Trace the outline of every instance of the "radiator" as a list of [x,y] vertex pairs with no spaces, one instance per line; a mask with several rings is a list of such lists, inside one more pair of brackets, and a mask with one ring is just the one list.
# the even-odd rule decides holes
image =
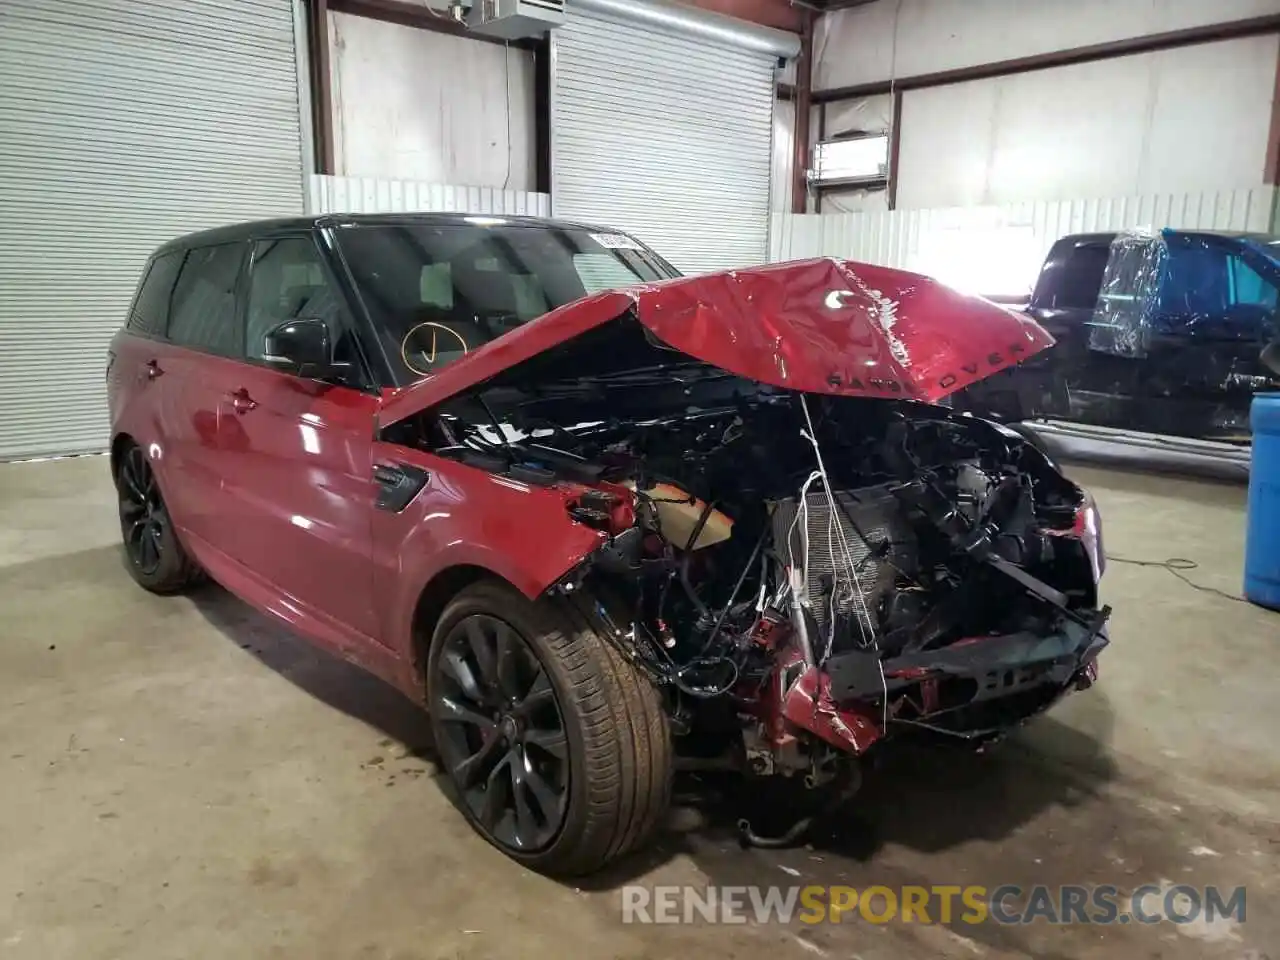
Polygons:
[[[899,504],[885,485],[835,492],[837,508],[834,518],[825,492],[813,490],[806,495],[807,521],[796,522],[800,504],[799,498],[774,502],[772,510],[773,540],[783,562],[804,570],[807,582],[806,601],[825,639],[830,628],[833,607],[832,588],[837,565],[845,565],[836,526],[844,533],[862,599],[869,613],[873,634],[878,621],[877,612],[881,596],[893,587],[899,570],[914,574],[916,549],[914,534],[902,518]],[[835,598],[834,607],[837,621],[851,624],[857,607],[856,594]],[[839,635],[833,639],[835,649],[845,645]],[[854,641],[862,636],[856,625],[852,627]],[[807,570],[805,537],[807,532]]]

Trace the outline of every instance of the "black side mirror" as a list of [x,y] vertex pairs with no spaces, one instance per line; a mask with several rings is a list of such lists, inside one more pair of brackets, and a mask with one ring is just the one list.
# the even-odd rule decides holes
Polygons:
[[302,376],[315,377],[327,377],[334,373],[333,349],[327,324],[322,320],[311,318],[300,318],[282,323],[267,332],[264,338],[264,361],[276,368]]
[[1280,340],[1274,340],[1262,350],[1260,357],[1260,362],[1274,374],[1280,377]]

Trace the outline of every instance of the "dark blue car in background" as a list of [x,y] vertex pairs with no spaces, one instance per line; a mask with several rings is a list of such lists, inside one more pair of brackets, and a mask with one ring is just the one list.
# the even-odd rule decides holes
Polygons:
[[1254,392],[1280,390],[1280,372],[1263,361],[1264,351],[1278,340],[1277,306],[1280,295],[1280,236],[1164,230],[1152,232],[1078,234],[1057,240],[1048,255],[1026,310],[1058,340],[1054,348],[957,396],[955,407],[1009,422],[1049,420],[1165,436],[1243,444],[1249,442],[1249,408]]

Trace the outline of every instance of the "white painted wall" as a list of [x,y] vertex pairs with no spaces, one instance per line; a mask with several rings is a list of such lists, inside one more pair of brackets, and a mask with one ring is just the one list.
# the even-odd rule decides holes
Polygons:
[[[825,133],[828,138],[854,132],[873,133],[888,132],[892,127],[893,98],[887,94],[853,100],[828,103],[826,107]],[[849,213],[871,211],[883,211],[888,209],[888,194],[884,188],[829,191],[823,195],[821,211],[825,213]],[[818,127],[815,122],[813,133],[816,141]],[[816,211],[816,206],[811,200],[810,211]]]
[[825,133],[827,137],[837,136],[854,132],[873,133],[888,132],[892,124],[892,97],[888,95],[870,97],[829,103],[825,105],[826,116]]
[[878,0],[872,3],[821,17],[816,33],[814,87],[820,89],[879,81],[1013,59],[1036,54],[1280,12],[1280,0]]
[[330,15],[331,65],[336,167],[338,175],[404,180],[526,191],[535,190],[534,103],[534,63],[529,51],[338,13]]
[[[1272,35],[1203,45],[907,92],[903,97],[897,204],[906,209],[1195,191],[1250,189],[1263,183],[1280,39]],[[1280,12],[1280,0],[881,0],[820,18],[815,38],[814,88],[819,90],[927,74]],[[829,105],[828,134],[850,127],[839,113],[886,115],[890,107],[859,101]],[[874,197],[828,197],[835,208],[864,209]]]
[[913,91],[904,94],[897,201],[900,208],[913,209],[1066,199],[1252,188],[1262,183],[1280,43],[1275,36],[1260,36]]

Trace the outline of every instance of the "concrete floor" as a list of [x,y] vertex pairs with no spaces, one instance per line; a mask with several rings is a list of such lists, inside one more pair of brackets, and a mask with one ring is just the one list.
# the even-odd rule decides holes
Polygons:
[[[425,719],[392,691],[294,640],[214,587],[191,598],[161,599],[135,588],[121,565],[105,461],[85,459],[0,466],[0,600],[5,636],[0,648],[0,960],[231,958],[560,958],[570,949],[592,960],[705,955],[754,960],[813,955],[866,960],[991,957],[1086,958],[1280,958],[1280,668],[1280,616],[1187,586],[1164,569],[1112,563],[1104,594],[1117,611],[1100,681],[988,755],[937,761],[909,752],[871,778],[843,833],[811,849],[742,852],[713,814],[679,811],[658,850],[583,890],[521,871],[473,835],[446,801],[425,758]],[[847,923],[838,927],[622,925],[618,885],[638,877],[645,883],[1054,884],[1214,883],[1249,887],[1244,925],[956,927]],[[1108,552],[1137,560],[1193,559],[1193,581],[1230,593],[1239,591],[1244,492],[1238,488],[1081,469],[1104,509]]]

